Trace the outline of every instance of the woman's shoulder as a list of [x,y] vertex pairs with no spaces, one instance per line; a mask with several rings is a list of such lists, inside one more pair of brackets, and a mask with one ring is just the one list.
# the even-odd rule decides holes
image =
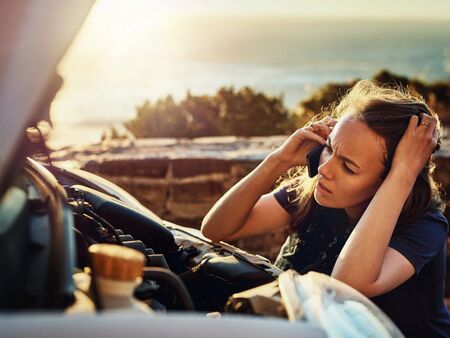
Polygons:
[[395,231],[390,241],[389,246],[399,252],[409,260],[414,267],[418,275],[422,268],[435,257],[442,255],[445,250],[445,244],[447,240],[448,230],[448,221],[440,210],[433,209],[429,209],[420,214],[416,219],[403,225]]
[[393,235],[392,240],[395,241],[401,238],[406,239],[423,244],[429,243],[433,246],[437,245],[438,246],[444,243],[448,235],[449,225],[448,221],[440,209],[428,209],[413,220],[397,227]]
[[274,196],[275,198],[278,202],[288,213],[292,215],[294,213],[295,213],[298,208],[298,206],[296,202],[296,191],[287,185],[280,187],[274,191]]
[[446,231],[448,232],[449,224],[448,220],[447,220],[442,211],[438,209],[430,208],[421,213],[416,219],[412,221],[409,225],[426,226],[430,227],[434,225],[436,227],[442,228]]

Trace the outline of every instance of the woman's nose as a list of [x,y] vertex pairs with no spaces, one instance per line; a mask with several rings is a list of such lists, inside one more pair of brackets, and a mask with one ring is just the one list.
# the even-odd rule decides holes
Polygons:
[[318,172],[321,176],[326,178],[327,179],[332,179],[333,175],[333,163],[332,156],[325,151],[323,151],[321,155],[319,163]]

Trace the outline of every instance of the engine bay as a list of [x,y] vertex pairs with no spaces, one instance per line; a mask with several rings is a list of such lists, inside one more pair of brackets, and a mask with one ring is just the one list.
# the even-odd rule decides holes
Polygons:
[[[72,282],[72,274],[77,273],[93,274],[88,250],[93,244],[104,243],[122,246],[136,250],[146,256],[144,278],[133,294],[155,311],[178,311],[223,312],[228,299],[232,295],[274,281],[281,271],[263,257],[249,254],[226,243],[214,243],[203,237],[199,231],[164,221],[129,204],[85,181],[56,167],[50,168],[52,172],[38,162],[28,159],[24,175],[8,196],[14,201],[15,212],[13,217],[17,225],[8,227],[11,232],[5,231],[0,237],[1,249],[6,257],[15,257],[10,266],[11,273],[7,273],[2,283],[3,296],[2,307],[16,309],[32,307],[39,308],[64,308],[75,302],[77,284]],[[96,308],[101,308],[93,286],[86,293],[93,301]],[[14,246],[8,245],[12,240],[23,244]],[[22,267],[24,261],[28,261],[27,268]],[[21,203],[17,203],[17,196],[21,196]],[[20,279],[24,279],[22,283],[13,282]],[[11,208],[3,212],[11,214]]]

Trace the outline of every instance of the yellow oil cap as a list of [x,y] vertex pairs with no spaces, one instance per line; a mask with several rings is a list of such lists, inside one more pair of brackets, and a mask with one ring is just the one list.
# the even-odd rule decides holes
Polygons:
[[112,244],[103,244],[94,244],[89,247],[89,251],[96,276],[109,279],[121,281],[135,281],[137,278],[142,277],[142,272],[145,262],[145,256],[140,252],[130,248]]

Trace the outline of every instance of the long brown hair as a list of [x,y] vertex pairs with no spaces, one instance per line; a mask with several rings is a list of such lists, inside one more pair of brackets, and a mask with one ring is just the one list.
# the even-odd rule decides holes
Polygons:
[[[377,134],[384,139],[386,147],[384,158],[385,170],[382,175],[382,180],[386,177],[390,169],[395,150],[408,125],[409,120],[412,115],[428,114],[436,118],[442,135],[442,127],[436,113],[427,105],[422,97],[406,88],[382,85],[370,80],[360,80],[342,98],[332,104],[319,115],[307,123],[308,125],[326,116],[330,116],[336,119],[349,116],[364,122]],[[433,177],[435,165],[431,157],[428,162],[418,176],[412,190],[405,203],[398,220],[397,225],[406,224],[416,219],[420,214],[429,209],[438,209],[444,212],[445,204],[441,195],[439,186],[435,181]],[[282,185],[288,185],[288,191],[293,191],[298,208],[293,222],[293,226],[303,225],[308,223],[317,205],[313,195],[314,188],[317,182],[317,177],[309,178],[305,167],[297,167],[289,170],[287,179],[283,180]]]

